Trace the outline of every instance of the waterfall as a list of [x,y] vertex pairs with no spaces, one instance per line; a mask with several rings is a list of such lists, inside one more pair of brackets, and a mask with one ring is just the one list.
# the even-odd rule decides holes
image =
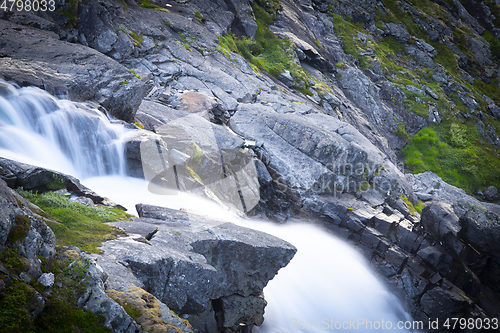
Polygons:
[[[289,223],[280,226],[262,222],[239,220],[213,203],[185,194],[169,196],[159,196],[147,191],[147,181],[125,176],[124,143],[131,131],[118,123],[113,123],[100,111],[84,104],[56,99],[38,88],[17,88],[0,81],[0,156],[66,173],[75,176],[97,193],[108,197],[133,211],[136,203],[147,203],[177,209],[183,208],[211,213],[214,218],[235,221],[239,224],[261,230],[286,240],[298,247],[296,256],[287,267],[283,268],[264,290],[265,296],[268,301],[264,325],[254,331],[261,333],[275,333],[294,332],[302,329],[310,331],[307,324],[314,325],[312,332],[351,330],[344,327],[346,322],[363,320],[367,322],[353,331],[371,332],[394,331],[398,321],[412,320],[398,300],[381,283],[365,261],[351,246],[317,227],[302,223]],[[391,323],[392,329],[385,330],[377,327],[382,321]]]
[[57,99],[40,89],[31,87],[16,89],[11,85],[0,82],[0,156],[73,175],[79,178],[84,178],[101,175],[124,174],[125,166],[123,155],[123,139],[129,131],[119,124],[112,124],[102,112],[85,105]]

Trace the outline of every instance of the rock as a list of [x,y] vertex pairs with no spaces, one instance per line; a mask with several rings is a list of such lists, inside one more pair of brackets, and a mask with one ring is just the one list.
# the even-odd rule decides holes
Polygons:
[[131,287],[126,291],[120,291],[109,289],[106,290],[106,294],[121,305],[125,305],[139,311],[140,315],[134,318],[136,322],[140,325],[143,331],[153,332],[157,331],[162,332],[167,332],[175,330],[177,332],[192,333],[193,331],[189,324],[183,321],[154,296],[142,289],[137,287]]
[[[405,45],[405,50],[410,56],[414,56],[416,60],[426,67],[434,69],[436,66],[432,58],[429,54],[427,50],[422,44],[417,44],[417,46],[409,45]],[[424,50],[421,49],[423,48]]]
[[181,94],[175,99],[170,101],[172,107],[178,110],[187,112],[192,113],[209,112],[213,112],[213,110],[217,105],[217,103],[213,97],[206,96],[205,94],[198,93],[193,91],[189,91]]
[[432,76],[435,81],[441,83],[441,84],[445,84],[447,83],[449,79],[447,75],[438,67],[433,72]]
[[290,88],[293,86],[294,82],[294,80],[288,70],[286,70],[278,76],[278,79],[282,82],[288,87]]
[[98,264],[86,253],[79,251],[81,259],[74,262],[67,267],[71,270],[76,268],[79,264],[87,271],[81,282],[81,284],[86,286],[85,290],[77,301],[77,306],[82,307],[87,310],[92,312],[97,315],[101,315],[105,317],[104,325],[111,329],[114,332],[133,333],[137,331],[139,327],[132,317],[127,314],[124,308],[108,296],[105,291],[105,282],[108,276]]
[[469,35],[468,38],[470,48],[473,53],[476,60],[480,65],[491,64],[492,64],[490,47],[488,43],[483,39],[479,40]]
[[44,273],[38,278],[38,282],[45,286],[46,287],[52,287],[52,286],[54,283],[54,274],[52,273]]
[[455,214],[451,205],[443,203],[438,203],[434,202],[424,208],[422,212],[421,222],[425,229],[435,236],[438,240],[443,240],[446,236],[450,234],[456,237],[462,228],[459,222],[459,218]]
[[[127,121],[131,121],[142,99],[145,95],[147,87],[127,69],[115,61],[90,48],[81,45],[62,42],[56,34],[14,24],[0,19],[0,45],[7,45],[2,48],[0,62],[0,76],[7,80],[16,82],[22,86],[37,86],[57,96],[62,96],[75,101],[96,100],[114,116]],[[64,58],[60,58],[59,54],[66,54]]]
[[426,201],[432,200],[432,195],[427,193],[415,192],[415,194],[419,200]]
[[437,108],[433,107],[434,106],[429,106],[429,111],[428,122],[437,124],[441,123],[441,118],[439,115]]
[[2,251],[7,247],[14,249],[19,255],[22,262],[23,260],[23,270],[20,277],[27,281],[33,279],[37,279],[42,274],[39,256],[47,258],[52,257],[55,253],[55,238],[54,234],[44,221],[35,216],[31,209],[23,204],[24,199],[16,192],[9,189],[4,181],[0,178],[0,251]]
[[403,43],[407,43],[410,38],[410,35],[404,25],[400,24],[391,23],[387,23],[385,28],[384,35],[386,35],[394,37],[398,42]]
[[425,94],[424,93],[424,91],[412,85],[406,85],[406,89],[411,92],[421,95]]
[[490,201],[492,201],[498,199],[498,189],[494,186],[489,186],[483,193],[486,199]]
[[[21,187],[25,190],[38,191],[42,192],[55,190],[60,188],[64,188],[68,191],[78,196],[88,198],[95,204],[101,204],[111,206],[117,206],[110,200],[100,196],[81,184],[79,180],[74,177],[58,172],[18,162],[3,158],[0,158],[0,175],[4,174],[8,174],[9,185],[13,188],[17,188]],[[83,202],[91,203],[84,199],[79,199]]]
[[368,189],[368,190],[364,192],[361,198],[372,206],[378,206],[382,205],[385,201],[384,197],[377,191],[373,189]]
[[439,95],[438,95],[428,87],[425,85],[423,85],[422,88],[422,90],[434,99],[437,100],[439,100]]
[[32,280],[30,276],[24,272],[21,272],[19,275],[19,277],[27,283],[29,284],[31,281]]
[[236,15],[235,21],[233,21],[232,26],[233,31],[239,34],[250,38],[254,37],[256,32],[258,28],[255,19],[251,5],[253,1],[243,0],[229,0],[227,3],[230,11]]
[[264,302],[260,295],[268,280],[272,278],[280,268],[286,265],[293,256],[296,250],[293,246],[272,236],[253,230],[241,227],[222,221],[217,221],[189,213],[164,208],[138,204],[138,211],[141,218],[133,222],[126,221],[112,223],[117,227],[149,237],[150,244],[133,241],[124,242],[119,240],[109,241],[103,244],[104,255],[95,255],[108,269],[112,285],[117,285],[113,280],[117,275],[110,271],[110,267],[117,267],[117,262],[123,263],[131,275],[141,283],[143,289],[154,295],[177,313],[189,315],[189,320],[195,329],[201,329],[207,325],[220,325],[228,328],[243,322],[249,326],[261,324]]

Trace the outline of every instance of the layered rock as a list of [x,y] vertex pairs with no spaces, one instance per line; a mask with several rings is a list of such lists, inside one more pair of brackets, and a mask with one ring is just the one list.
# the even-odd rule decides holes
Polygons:
[[0,20],[0,43],[2,47],[0,65],[0,76],[6,80],[15,82],[22,86],[36,86],[46,90],[54,95],[80,101],[95,100],[108,110],[116,117],[124,120],[131,121],[142,99],[146,93],[147,86],[123,66],[99,52],[90,48],[77,44],[72,44],[58,40],[59,36],[49,31],[43,31],[12,23],[4,20]]
[[262,324],[265,302],[261,292],[269,280],[273,278],[277,271],[291,260],[296,250],[293,246],[273,236],[222,221],[218,221],[185,212],[147,205],[137,205],[140,219],[112,223],[131,234],[130,239],[109,241],[103,244],[102,249],[105,254],[93,256],[110,276],[107,282],[107,288],[126,292],[132,286],[140,287],[157,297],[162,302],[191,323],[195,329],[207,332],[245,332],[254,326]]

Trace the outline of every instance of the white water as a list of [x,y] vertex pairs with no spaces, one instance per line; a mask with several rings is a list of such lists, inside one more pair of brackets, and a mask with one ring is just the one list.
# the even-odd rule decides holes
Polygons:
[[[11,86],[7,89],[0,89],[0,156],[52,169],[73,175],[81,179],[84,185],[135,212],[135,203],[147,203],[177,209],[186,209],[200,212],[221,219],[234,221],[238,219],[226,210],[205,200],[186,194],[163,196],[156,195],[148,191],[146,181],[124,176],[123,141],[131,131],[111,122],[97,110],[85,110],[77,104],[56,99],[37,88],[16,89]],[[362,325],[350,330],[360,332],[381,332],[390,330],[376,329],[378,323],[391,321],[393,332],[399,320],[410,320],[409,315],[403,311],[400,302],[385,288],[359,254],[344,242],[313,225],[298,223],[279,225],[261,222],[241,220],[237,223],[273,234],[290,242],[298,248],[297,254],[287,267],[283,268],[265,289],[265,296],[268,302],[264,325],[254,331],[261,333],[294,332],[310,324],[314,329],[305,331],[319,332],[326,331],[342,331],[331,329],[340,323],[345,326],[347,322],[371,321],[374,328]]]

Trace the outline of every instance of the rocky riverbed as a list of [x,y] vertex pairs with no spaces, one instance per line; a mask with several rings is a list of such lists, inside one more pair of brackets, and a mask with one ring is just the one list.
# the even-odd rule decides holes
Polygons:
[[[80,113],[92,107],[110,115],[133,132],[125,144],[126,174],[147,179],[153,192],[185,191],[197,194],[244,214],[284,223],[291,216],[319,219],[334,233],[354,244],[378,271],[416,320],[457,317],[490,318],[500,314],[500,271],[498,251],[500,208],[497,204],[499,125],[499,6],[493,1],[287,1],[142,1],[85,0],[77,3],[58,1],[56,12],[0,11],[0,77],[19,86],[36,86],[60,98],[81,102]],[[246,332],[262,322],[265,303],[261,293],[268,280],[293,257],[294,246],[270,236],[183,212],[140,204],[137,219],[112,223],[130,235],[103,243],[104,254],[89,255],[77,249],[68,249],[89,269],[89,287],[79,305],[106,317],[106,325],[116,331],[132,332],[146,326],[126,313],[120,305],[127,300],[149,299],[161,321],[187,332]],[[23,272],[1,271],[9,276],[38,278],[43,274],[36,256],[54,257],[55,238],[37,210],[12,189],[48,191],[56,178],[64,189],[92,205],[117,206],[84,186],[74,177],[2,158],[0,162],[1,192],[2,248],[13,248],[29,262]],[[274,63],[261,36],[283,43],[280,61]],[[8,241],[12,229],[25,224],[27,217],[30,232],[16,244]],[[7,83],[0,83],[0,96],[8,96]],[[190,320],[192,329],[168,309]],[[414,171],[434,170],[416,174],[409,173],[403,162]]]

